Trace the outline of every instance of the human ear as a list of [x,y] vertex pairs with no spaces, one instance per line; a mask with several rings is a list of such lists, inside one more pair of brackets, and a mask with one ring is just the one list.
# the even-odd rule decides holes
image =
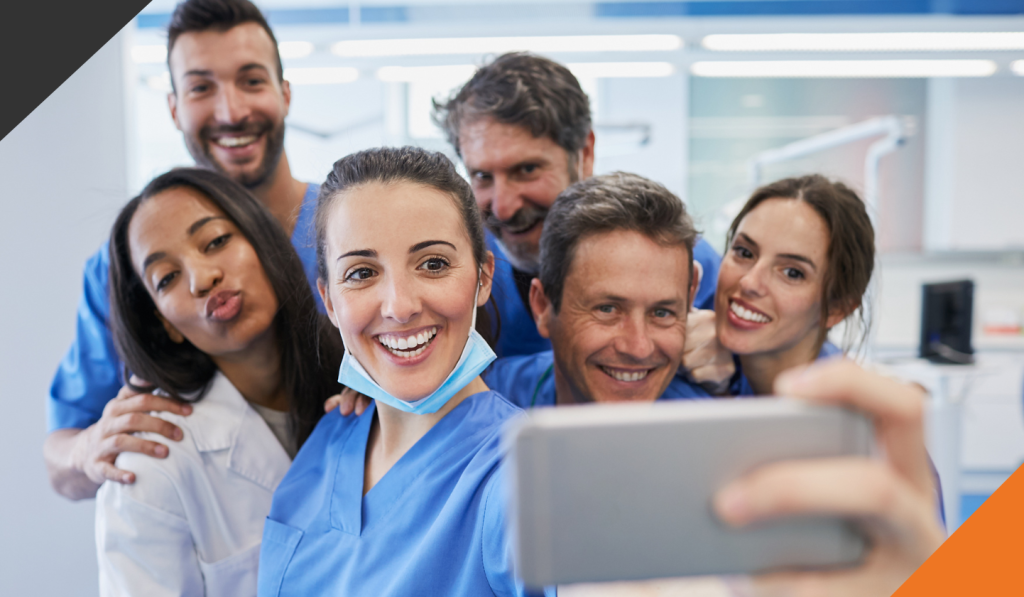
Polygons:
[[830,329],[841,322],[854,312],[859,305],[855,304],[842,305],[841,303],[836,302],[830,307],[826,321],[826,329]]
[[550,338],[550,329],[554,315],[553,305],[546,295],[541,282],[538,278],[534,278],[531,282],[529,297],[531,308],[539,334],[545,338]]
[[481,270],[479,282],[480,286],[476,307],[481,307],[485,305],[490,297],[492,291],[493,279],[495,268],[495,262],[493,253],[487,250],[485,261],[481,265]]
[[698,292],[703,276],[703,267],[701,263],[695,260],[691,260],[692,273],[688,293],[689,310],[692,310],[697,292]]
[[291,97],[290,82],[286,80],[282,80],[281,84],[282,86],[282,94],[284,99],[285,111],[285,116],[287,116],[289,112],[290,108],[290,101]]
[[182,128],[178,119],[177,112],[177,102],[176,93],[172,90],[167,96],[168,107],[170,112],[171,117],[177,129],[181,132]]
[[185,340],[184,336],[165,318],[157,311],[154,312],[162,324],[171,341],[177,344],[182,344]]
[[340,329],[333,307],[332,299],[324,281],[318,278],[317,283],[317,288],[320,296],[325,308],[328,318],[335,327]]
[[580,180],[584,180],[593,176],[595,153],[595,145],[596,139],[595,134],[592,129],[588,135],[583,148],[582,148],[579,162],[580,176]]

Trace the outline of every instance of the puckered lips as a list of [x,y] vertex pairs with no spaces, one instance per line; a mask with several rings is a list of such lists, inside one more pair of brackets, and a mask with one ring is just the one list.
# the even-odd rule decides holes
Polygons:
[[441,326],[429,325],[405,330],[384,332],[374,336],[377,345],[392,363],[404,366],[408,366],[418,364],[424,361],[433,349],[435,339],[442,330]]
[[241,292],[236,290],[228,290],[224,289],[217,292],[209,296],[205,305],[205,309],[206,317],[214,321],[223,322],[227,322],[236,318],[241,312],[243,305],[243,298]]
[[729,308],[727,314],[727,320],[734,327],[743,330],[757,330],[762,328],[774,320],[771,317],[749,304],[737,298],[729,298]]

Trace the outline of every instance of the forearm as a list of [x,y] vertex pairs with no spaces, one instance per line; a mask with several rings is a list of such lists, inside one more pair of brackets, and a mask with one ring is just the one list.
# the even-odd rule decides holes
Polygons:
[[74,428],[66,428],[53,431],[48,435],[44,444],[44,457],[51,485],[57,493],[72,500],[86,499],[95,497],[99,485],[89,479],[80,467],[74,465],[73,452],[76,439],[83,430]]

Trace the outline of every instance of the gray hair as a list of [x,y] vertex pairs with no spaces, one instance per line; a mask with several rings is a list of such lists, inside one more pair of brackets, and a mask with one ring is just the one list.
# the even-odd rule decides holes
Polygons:
[[561,193],[547,216],[540,241],[541,257],[540,278],[545,294],[557,313],[560,308],[564,284],[572,265],[575,251],[581,241],[591,235],[619,230],[638,232],[664,246],[685,246],[691,259],[688,286],[693,276],[692,256],[698,233],[682,201],[663,186],[636,174],[621,172],[597,176],[575,183]]
[[566,67],[549,59],[527,53],[507,53],[478,69],[472,78],[445,102],[434,101],[434,120],[444,131],[448,140],[460,156],[459,133],[463,125],[487,117],[503,124],[525,127],[535,138],[548,137],[564,149],[570,156],[570,164],[574,163],[576,153],[584,147],[592,126],[589,101],[575,77]]

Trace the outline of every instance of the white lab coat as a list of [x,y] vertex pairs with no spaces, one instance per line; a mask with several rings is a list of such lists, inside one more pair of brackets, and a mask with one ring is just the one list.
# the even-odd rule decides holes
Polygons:
[[96,501],[96,539],[102,596],[256,596],[257,567],[264,523],[270,509],[272,494],[290,466],[290,459],[265,422],[228,380],[218,371],[209,390],[187,418],[162,412],[157,415],[181,427],[185,435],[179,443],[148,432],[140,436],[169,445],[169,456],[163,460],[131,452],[119,455],[116,466],[136,473],[136,482],[128,486],[108,481],[100,487]]

